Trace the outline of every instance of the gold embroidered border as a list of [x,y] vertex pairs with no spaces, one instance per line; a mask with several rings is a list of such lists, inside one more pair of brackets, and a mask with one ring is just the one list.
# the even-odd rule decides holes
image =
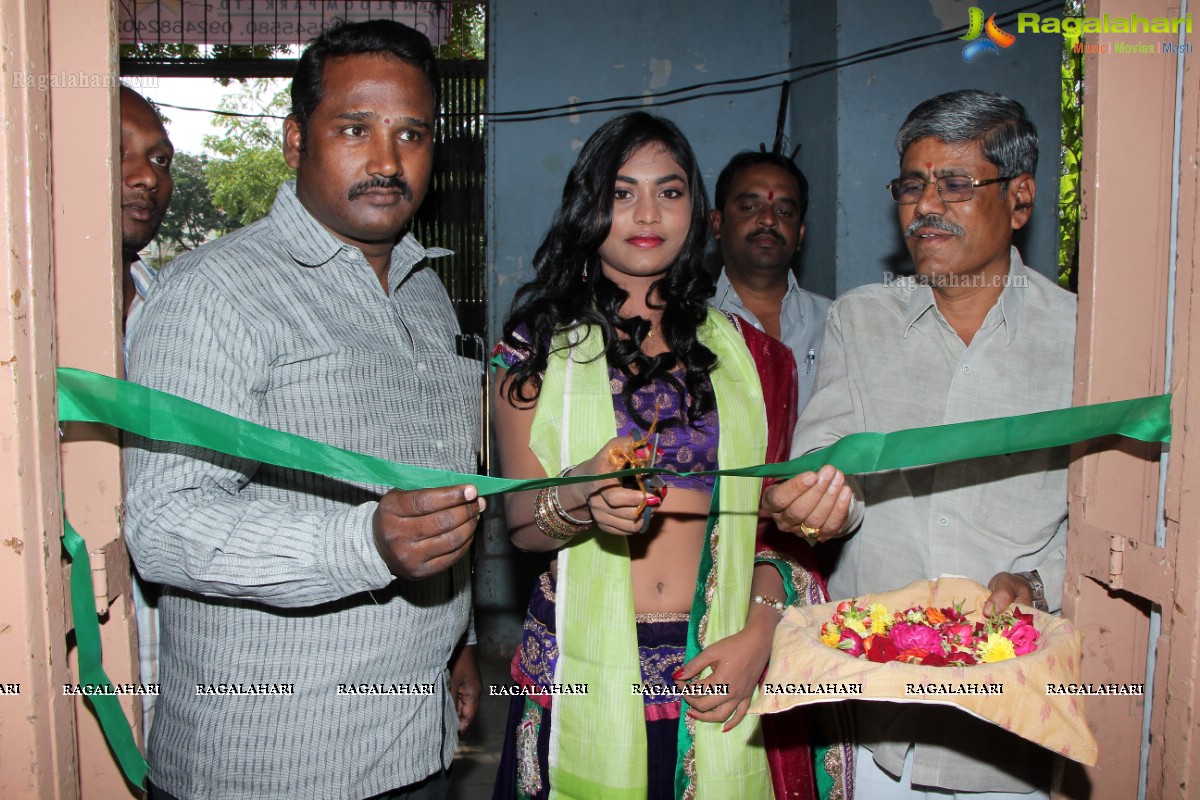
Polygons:
[[[713,598],[717,584],[719,543],[719,523],[714,522],[710,539],[710,557],[712,566],[706,580],[704,593],[705,611],[697,625],[697,637],[699,646],[702,650],[706,643],[707,626]],[[696,745],[696,722],[692,717],[684,715],[685,724],[692,741],[684,758],[684,773],[688,780],[682,800],[694,800],[697,792],[695,751]]]
[[827,749],[824,759],[824,765],[833,782],[830,791],[829,800],[846,800],[845,787],[846,765],[842,755],[842,745],[834,744]]
[[551,585],[551,575],[548,570],[539,576],[539,587],[546,599],[552,603],[556,602],[556,594]]
[[853,724],[849,712],[839,704],[828,706],[821,706],[817,712],[822,726],[829,741],[829,746],[823,758],[823,766],[832,779],[829,800],[846,800],[853,795],[854,760],[855,756],[853,741],[854,735],[852,730]]
[[696,721],[690,717],[684,717],[686,728],[691,739],[691,743],[685,756],[683,765],[684,773],[687,778],[687,784],[683,796],[683,800],[695,800],[697,789],[696,777],[697,775],[695,755],[695,749]]
[[784,566],[790,574],[784,578],[790,581],[798,601],[794,605],[812,605],[814,596],[820,596],[819,588],[815,583],[811,573],[806,569],[792,556],[784,552],[773,550],[761,550],[754,555],[757,562],[766,559],[776,562],[776,566]]
[[710,558],[712,566],[706,580],[704,593],[705,603],[705,611],[697,627],[697,637],[699,646],[702,650],[707,644],[706,638],[709,615],[718,579],[719,528],[719,523],[714,523],[710,543]]
[[643,624],[650,623],[664,623],[687,622],[690,616],[688,612],[656,612],[656,613],[635,614],[635,622]]
[[534,796],[543,789],[538,758],[537,741],[542,719],[541,708],[526,698],[524,714],[518,724],[516,736],[517,772],[517,791],[521,797]]

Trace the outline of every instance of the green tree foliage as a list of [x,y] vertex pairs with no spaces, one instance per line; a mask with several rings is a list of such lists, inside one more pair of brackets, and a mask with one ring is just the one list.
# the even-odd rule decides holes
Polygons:
[[445,43],[438,47],[436,54],[439,59],[481,60],[485,58],[486,40],[486,3],[454,2],[451,7],[451,16],[448,34]]
[[[1083,55],[1074,51],[1081,37],[1064,34],[1064,46],[1061,75],[1061,128],[1062,140],[1058,213],[1060,224],[1058,284],[1074,289],[1077,279],[1079,252],[1079,231],[1081,200],[1080,191],[1082,140]],[[1065,16],[1081,16],[1083,12],[1083,0],[1066,0]]]
[[[262,59],[285,56],[289,51],[288,45],[241,44],[224,44],[200,45],[165,41],[120,45],[120,59],[136,62],[157,62],[175,63],[204,60],[233,60]],[[222,85],[228,85],[230,78],[219,79]]]
[[174,185],[172,200],[165,215],[159,233],[160,240],[170,244],[177,251],[191,250],[208,240],[224,234],[230,229],[226,215],[215,206],[206,179],[205,173],[208,162],[207,156],[180,152],[175,155],[171,169]]
[[282,122],[290,107],[287,88],[278,88],[277,82],[267,79],[247,80],[237,93],[224,97],[219,110],[250,116],[217,116],[213,126],[223,129],[223,134],[205,137],[205,146],[219,154],[206,165],[205,176],[215,204],[231,219],[233,227],[239,227],[265,216],[270,209],[279,186],[293,175],[284,161],[281,148]]

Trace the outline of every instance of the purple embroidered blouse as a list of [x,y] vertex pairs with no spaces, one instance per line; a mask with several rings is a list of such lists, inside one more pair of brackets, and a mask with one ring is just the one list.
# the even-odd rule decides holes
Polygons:
[[[638,416],[653,420],[655,401],[659,404],[658,446],[662,452],[656,466],[676,472],[712,470],[717,468],[718,439],[719,427],[716,409],[706,413],[696,426],[688,425],[684,411],[686,396],[681,397],[675,389],[664,382],[657,382],[638,389],[633,395],[632,405]],[[630,435],[637,439],[646,434],[624,404],[623,395],[626,376],[610,365],[609,374],[618,436]],[[662,479],[669,487],[699,491],[711,495],[715,484],[715,477],[692,477],[664,474]],[[530,351],[515,348],[502,341],[494,348],[492,364],[509,369],[528,358]],[[522,326],[515,331],[516,338],[528,342],[528,331]]]

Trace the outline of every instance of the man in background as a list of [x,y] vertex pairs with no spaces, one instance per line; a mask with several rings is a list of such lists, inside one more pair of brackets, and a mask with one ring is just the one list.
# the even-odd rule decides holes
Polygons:
[[[119,90],[121,118],[120,161],[121,228],[122,240],[123,314],[127,333],[133,329],[144,297],[157,272],[141,259],[138,254],[152,241],[162,222],[171,199],[173,184],[171,169],[174,149],[158,114],[144,97],[123,84]],[[133,594],[138,637],[140,681],[144,684],[158,684],[158,586],[144,582],[135,571],[133,577]],[[148,735],[153,718],[156,695],[145,695],[141,698],[143,715],[143,736]]]
[[154,238],[162,222],[170,202],[173,188],[171,171],[174,149],[158,114],[146,99],[128,86],[122,85],[120,89],[121,131],[120,150],[121,154],[120,171],[123,296],[124,317],[128,328],[130,319],[135,316],[155,274],[154,269],[140,259],[139,254]]
[[712,235],[719,245],[723,263],[712,304],[721,310],[734,313],[789,346],[796,361],[799,391],[795,413],[802,412],[813,392],[826,318],[831,301],[799,287],[793,267],[806,230],[804,220],[808,204],[808,181],[792,159],[773,153],[746,151],[735,156],[720,173],[715,188],[714,208],[710,213]]

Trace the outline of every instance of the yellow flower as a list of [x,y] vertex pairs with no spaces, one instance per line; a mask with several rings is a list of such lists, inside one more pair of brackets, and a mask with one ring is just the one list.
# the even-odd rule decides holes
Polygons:
[[989,633],[986,642],[979,647],[980,660],[985,663],[997,662],[1015,657],[1014,644],[1000,633]]
[[861,636],[865,636],[868,635],[868,631],[862,619],[848,618],[845,621],[844,626],[854,631]]
[[820,637],[821,642],[826,645],[833,648],[837,648],[840,638],[840,632],[837,626],[831,623],[825,623],[822,627]]
[[874,603],[870,605],[868,610],[871,623],[870,632],[874,634],[883,634],[887,632],[891,625],[893,620],[893,614],[884,606],[878,603]]

